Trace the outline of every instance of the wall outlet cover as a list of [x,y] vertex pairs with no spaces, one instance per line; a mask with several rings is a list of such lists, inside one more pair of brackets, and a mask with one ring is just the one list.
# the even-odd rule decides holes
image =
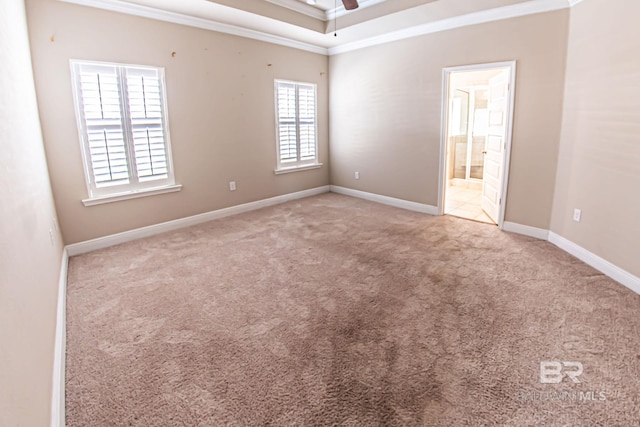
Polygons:
[[579,209],[574,209],[573,218],[574,221],[576,222],[580,222],[581,218],[581,210]]

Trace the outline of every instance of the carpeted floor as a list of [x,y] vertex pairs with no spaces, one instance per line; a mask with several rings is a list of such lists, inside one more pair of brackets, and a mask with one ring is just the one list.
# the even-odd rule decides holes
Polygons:
[[[448,217],[433,217],[334,194],[324,194],[71,258],[68,283],[67,368],[67,426],[220,426],[224,425],[471,426],[638,426],[640,420],[640,297],[550,244],[530,238],[501,232],[494,226]],[[579,364],[565,364],[562,383],[541,383],[540,362],[581,362],[584,371],[578,376]],[[563,365],[545,364],[544,381],[553,380],[552,370]]]

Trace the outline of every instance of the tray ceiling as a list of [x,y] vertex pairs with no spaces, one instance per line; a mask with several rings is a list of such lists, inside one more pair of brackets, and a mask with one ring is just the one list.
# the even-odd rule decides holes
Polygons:
[[345,11],[340,0],[317,0],[313,6],[305,0],[61,0],[94,7],[249,37],[320,53],[332,54],[422,34],[518,16],[566,8],[582,0],[359,0],[360,7],[353,11]]

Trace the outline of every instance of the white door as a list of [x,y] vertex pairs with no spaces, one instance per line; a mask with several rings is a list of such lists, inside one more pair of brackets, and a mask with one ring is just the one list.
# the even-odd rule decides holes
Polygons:
[[501,200],[506,135],[507,123],[507,113],[509,94],[509,86],[510,74],[509,70],[505,70],[489,80],[489,93],[488,97],[489,123],[484,154],[483,186],[481,203],[481,207],[494,222],[498,224]]

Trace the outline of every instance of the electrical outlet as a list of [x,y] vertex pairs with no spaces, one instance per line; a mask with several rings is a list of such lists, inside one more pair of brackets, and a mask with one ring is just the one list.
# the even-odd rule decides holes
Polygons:
[[573,221],[578,222],[580,222],[581,218],[581,210],[579,209],[574,209],[573,217]]
[[230,181],[229,184],[229,190],[232,191],[236,191],[236,182],[234,181]]
[[356,171],[355,174],[355,179],[358,180],[360,179],[360,175],[358,171]]

